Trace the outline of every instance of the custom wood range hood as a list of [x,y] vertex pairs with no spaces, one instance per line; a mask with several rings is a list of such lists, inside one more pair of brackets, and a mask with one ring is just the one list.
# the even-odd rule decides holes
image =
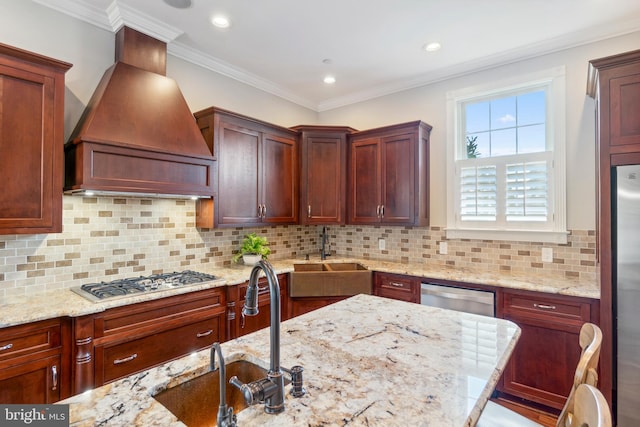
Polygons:
[[123,194],[161,196],[192,196],[213,197],[212,173],[213,157],[186,102],[175,81],[166,76],[166,43],[126,27],[116,33],[115,64],[106,71],[65,148],[65,194],[85,194],[89,191],[99,194]]

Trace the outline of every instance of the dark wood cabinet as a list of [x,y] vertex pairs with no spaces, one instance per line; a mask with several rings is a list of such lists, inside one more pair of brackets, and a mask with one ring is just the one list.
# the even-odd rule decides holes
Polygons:
[[52,403],[70,396],[71,377],[69,353],[70,344],[69,340],[70,334],[69,322],[65,319],[52,319],[3,329],[0,341],[0,404],[43,404]]
[[429,138],[431,126],[419,121],[402,124],[353,133],[350,137],[348,188],[348,224],[386,224],[428,226],[429,194]]
[[416,303],[420,303],[420,278],[404,275],[376,272],[374,275],[374,295],[409,302]]
[[2,186],[0,193],[0,234],[32,234],[62,232],[62,213],[64,110],[64,76],[70,64],[0,44],[0,135],[0,179]]
[[596,99],[596,173],[597,257],[600,265],[599,272],[601,295],[600,304],[601,328],[603,332],[603,340],[600,361],[601,374],[599,386],[608,401],[612,403],[614,370],[614,341],[613,262],[614,249],[612,239],[612,208],[615,196],[612,192],[612,174],[617,166],[640,164],[640,50],[630,52],[590,61],[587,93]]
[[500,317],[513,321],[521,328],[521,336],[503,374],[502,383],[498,388],[501,392],[553,408],[560,409],[564,406],[573,382],[573,378],[580,356],[579,335],[582,325],[586,322],[598,323],[598,301],[583,298],[506,289],[503,292],[503,305],[499,311]]
[[[258,307],[259,313],[255,316],[242,316],[242,309],[246,297],[246,293],[248,286],[248,282],[239,285],[227,287],[227,341],[270,326],[270,320],[271,312],[269,287],[266,278],[263,277],[258,280]],[[281,274],[277,276],[280,291],[281,321],[288,320],[288,298],[287,294],[288,284],[288,274]]]
[[322,297],[306,297],[290,298],[289,303],[289,316],[292,318],[315,310],[345,299],[350,297],[348,296],[326,296]]
[[216,342],[225,341],[225,288],[214,288],[106,310],[102,313],[74,318],[74,393],[78,393],[127,376],[205,348]]
[[298,126],[292,129],[300,132],[300,224],[344,224],[346,217],[347,148],[347,135],[355,131],[351,127],[328,126]]
[[197,217],[197,226],[201,228],[262,225],[266,223],[273,224],[295,224],[298,220],[298,199],[297,136],[296,132],[224,110],[211,107],[194,115],[215,157],[214,174],[216,178],[214,199],[199,201],[198,204],[214,204],[213,208],[199,206],[198,213],[213,213],[213,221],[208,217]]

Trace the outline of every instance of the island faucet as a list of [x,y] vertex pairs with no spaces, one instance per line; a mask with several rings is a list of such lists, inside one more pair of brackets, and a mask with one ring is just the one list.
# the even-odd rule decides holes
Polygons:
[[221,348],[219,343],[215,342],[211,347],[210,362],[210,371],[215,370],[215,355],[218,354],[219,376],[219,385],[220,395],[219,406],[217,416],[217,426],[224,427],[236,427],[236,417],[233,413],[233,408],[227,406],[226,399],[226,367]]
[[248,384],[243,383],[235,376],[230,379],[230,383],[240,389],[248,406],[265,402],[265,413],[274,414],[283,412],[285,408],[284,403],[284,376],[280,364],[280,329],[281,311],[279,283],[272,266],[265,259],[256,263],[251,271],[244,305],[242,311],[242,315],[255,316],[259,313],[257,301],[259,273],[263,271],[268,283],[270,294],[270,368],[266,378],[254,381]]

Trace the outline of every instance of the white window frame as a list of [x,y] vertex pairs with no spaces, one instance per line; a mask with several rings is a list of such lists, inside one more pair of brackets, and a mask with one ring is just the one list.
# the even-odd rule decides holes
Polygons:
[[[566,211],[566,170],[565,99],[566,95],[565,82],[565,66],[508,79],[498,79],[494,82],[449,92],[447,96],[447,206],[447,224],[445,231],[447,239],[471,239],[518,241],[567,244]],[[466,147],[464,143],[463,103],[478,99],[507,96],[545,86],[547,95],[546,130],[548,148],[552,149],[552,165],[549,177],[549,203],[551,220],[542,223],[528,222],[464,222],[460,221],[459,165],[458,160],[466,159]],[[481,164],[492,159],[477,158],[477,163]],[[532,153],[531,160],[540,156],[540,153]]]

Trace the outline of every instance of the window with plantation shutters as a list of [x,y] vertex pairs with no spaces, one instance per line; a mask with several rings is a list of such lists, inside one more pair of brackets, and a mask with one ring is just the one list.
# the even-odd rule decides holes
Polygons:
[[473,238],[536,241],[566,243],[564,156],[564,69],[553,72],[548,76],[502,88],[470,90],[449,94],[450,122],[448,157],[448,193],[447,238]]

